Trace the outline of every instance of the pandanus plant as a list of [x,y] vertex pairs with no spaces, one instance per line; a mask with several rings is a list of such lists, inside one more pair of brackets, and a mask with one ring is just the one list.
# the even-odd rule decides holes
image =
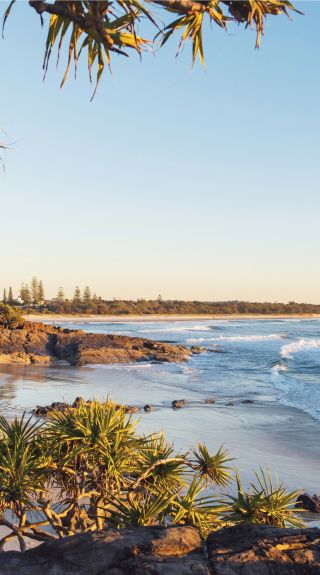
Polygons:
[[250,492],[245,493],[237,473],[238,496],[223,497],[220,492],[228,487],[233,477],[230,457],[222,447],[213,455],[203,443],[187,453],[175,452],[173,445],[167,442],[163,434],[139,435],[136,428],[139,420],[125,414],[125,408],[108,400],[104,402],[93,401],[88,403],[81,402],[74,408],[69,408],[62,412],[53,412],[49,420],[41,423],[25,416],[9,422],[0,416],[0,524],[8,527],[8,532],[0,541],[1,551],[9,539],[18,538],[21,551],[25,551],[27,539],[47,540],[61,538],[81,532],[100,530],[108,526],[120,528],[128,526],[149,525],[192,525],[198,528],[202,537],[226,524],[245,522],[272,525],[299,524],[294,507],[297,493],[289,493],[282,485],[274,484],[271,477],[262,470],[256,476],[256,484],[251,483]]

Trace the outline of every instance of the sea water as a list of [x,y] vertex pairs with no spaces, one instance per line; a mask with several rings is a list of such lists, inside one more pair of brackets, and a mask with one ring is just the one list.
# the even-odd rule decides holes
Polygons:
[[[7,417],[31,411],[37,405],[45,405],[55,401],[72,401],[77,397],[104,399],[109,396],[117,401],[140,406],[151,404],[154,409],[152,413],[141,413],[140,429],[147,432],[163,429],[178,448],[185,449],[199,441],[204,441],[214,450],[223,443],[239,460],[238,466],[246,474],[259,464],[265,464],[279,473],[293,487],[320,490],[320,319],[296,319],[273,319],[255,320],[237,319],[154,322],[156,321],[106,323],[100,322],[69,322],[64,326],[97,333],[110,333],[142,337],[190,346],[202,346],[207,350],[182,364],[142,362],[137,364],[77,367],[67,365],[53,366],[0,366],[0,412]],[[176,412],[170,407],[174,399],[186,399],[188,406]],[[215,401],[211,404],[205,402],[209,398]]]

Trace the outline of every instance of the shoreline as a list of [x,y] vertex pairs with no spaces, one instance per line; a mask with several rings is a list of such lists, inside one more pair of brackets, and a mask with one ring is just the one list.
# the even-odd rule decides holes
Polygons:
[[181,321],[208,320],[256,320],[289,319],[320,319],[320,314],[179,314],[162,314],[134,315],[130,314],[116,315],[110,315],[78,314],[74,315],[52,314],[29,314],[24,316],[27,321],[42,322],[48,321],[52,322],[75,323],[81,322],[86,323],[94,322],[109,323],[148,322],[166,322],[170,321],[175,322]]

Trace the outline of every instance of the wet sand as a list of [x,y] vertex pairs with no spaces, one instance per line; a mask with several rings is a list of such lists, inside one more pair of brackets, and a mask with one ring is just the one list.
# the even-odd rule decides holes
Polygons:
[[109,323],[144,322],[170,322],[200,320],[257,320],[263,319],[267,320],[274,319],[311,319],[320,318],[320,314],[272,314],[268,315],[250,314],[190,314],[186,315],[182,314],[175,315],[171,314],[153,315],[87,315],[71,315],[49,314],[30,314],[25,316],[25,319],[29,321],[45,322],[50,321],[56,324],[68,322],[73,323],[90,323],[94,322]]

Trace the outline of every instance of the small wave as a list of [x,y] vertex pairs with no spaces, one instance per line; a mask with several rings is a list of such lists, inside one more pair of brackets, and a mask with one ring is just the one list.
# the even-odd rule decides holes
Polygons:
[[187,326],[160,328],[146,329],[140,330],[140,333],[162,333],[173,332],[180,333],[178,332],[199,331],[209,331],[211,327],[207,326],[195,325],[197,326],[185,327]]
[[188,339],[187,342],[190,343],[202,342],[219,341],[231,342],[250,341],[254,342],[261,341],[265,341],[283,339],[288,336],[285,334],[269,334],[269,335],[235,336],[222,336],[210,338],[198,338]]
[[303,338],[295,342],[286,345],[281,348],[281,356],[284,358],[292,358],[293,355],[297,353],[306,351],[311,349],[320,348],[320,339],[305,339]]
[[277,374],[282,371],[288,371],[288,367],[285,365],[280,363],[275,365],[271,368],[271,372]]
[[153,365],[155,364],[142,362],[140,363],[138,362],[134,364],[129,364],[125,363],[123,364],[119,363],[117,364],[89,364],[85,366],[88,369],[93,369],[100,368],[98,369],[122,370],[134,371],[136,370],[147,369],[155,366]]

